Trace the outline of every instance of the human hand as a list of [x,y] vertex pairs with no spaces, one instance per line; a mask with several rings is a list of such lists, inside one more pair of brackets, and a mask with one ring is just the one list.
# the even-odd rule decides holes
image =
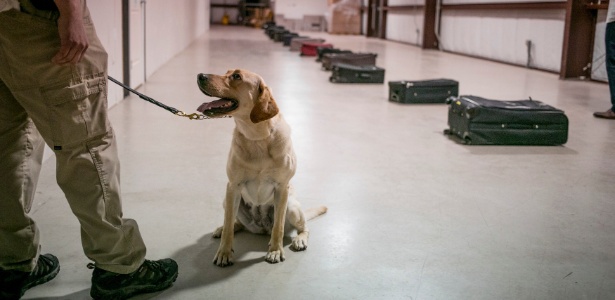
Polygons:
[[52,62],[59,65],[72,64],[78,63],[83,57],[89,45],[88,39],[85,31],[85,27],[83,21],[82,10],[80,1],[68,0],[62,0],[58,1],[55,1],[60,11],[60,16],[58,20],[58,28],[60,39],[60,48],[57,54],[52,58]]

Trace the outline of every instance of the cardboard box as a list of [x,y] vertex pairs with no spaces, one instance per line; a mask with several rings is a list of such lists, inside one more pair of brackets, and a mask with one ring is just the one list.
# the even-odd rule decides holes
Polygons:
[[342,0],[330,6],[326,14],[327,26],[328,33],[339,34],[361,34],[361,0]]
[[327,25],[328,32],[334,34],[349,34],[356,35],[361,33],[361,16],[358,14],[350,14],[345,11],[333,11],[330,20]]

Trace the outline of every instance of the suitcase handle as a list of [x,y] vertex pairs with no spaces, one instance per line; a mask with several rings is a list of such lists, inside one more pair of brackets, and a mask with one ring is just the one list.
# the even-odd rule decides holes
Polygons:
[[356,76],[358,77],[363,78],[371,78],[371,74],[367,73],[360,73]]

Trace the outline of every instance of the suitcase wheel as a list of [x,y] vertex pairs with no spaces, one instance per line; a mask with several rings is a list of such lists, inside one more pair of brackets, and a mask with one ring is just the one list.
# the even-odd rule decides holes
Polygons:
[[399,97],[397,93],[393,93],[391,96],[391,101],[399,102]]
[[472,144],[472,141],[470,137],[467,132],[465,133],[464,134],[463,140],[465,144],[470,145]]
[[337,81],[334,77],[331,77],[329,78],[330,82],[336,83],[335,82]]

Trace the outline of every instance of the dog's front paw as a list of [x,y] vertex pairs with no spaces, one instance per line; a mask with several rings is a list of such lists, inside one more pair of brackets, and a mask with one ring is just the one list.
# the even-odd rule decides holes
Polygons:
[[267,262],[272,263],[277,263],[281,262],[285,260],[284,252],[282,248],[278,248],[280,249],[274,250],[270,249],[267,254],[265,259],[266,259]]
[[233,250],[228,251],[228,250],[219,249],[216,254],[214,258],[213,263],[220,267],[224,267],[233,265]]

